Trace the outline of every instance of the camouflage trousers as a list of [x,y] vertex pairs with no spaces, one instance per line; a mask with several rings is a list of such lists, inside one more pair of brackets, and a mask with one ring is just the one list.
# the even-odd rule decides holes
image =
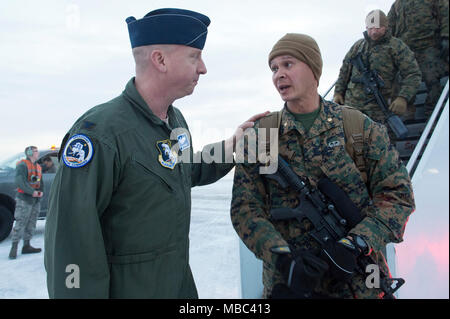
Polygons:
[[40,201],[36,200],[33,204],[30,204],[20,198],[16,198],[16,206],[14,216],[15,220],[14,226],[12,232],[12,242],[18,242],[22,237],[24,241],[27,240],[31,240],[35,230],[37,221],[37,218],[40,211]]
[[440,83],[440,79],[443,77],[448,76],[449,70],[448,62],[444,61],[440,56],[441,52],[437,47],[429,47],[415,52],[415,56],[422,73],[422,81],[424,81],[427,87],[428,95],[425,104],[425,115],[427,119],[430,117],[439,98],[442,90]]

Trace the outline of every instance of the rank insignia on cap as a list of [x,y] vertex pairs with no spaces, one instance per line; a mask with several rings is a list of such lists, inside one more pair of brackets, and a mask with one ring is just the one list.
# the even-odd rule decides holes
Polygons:
[[191,146],[190,145],[189,139],[186,133],[181,133],[183,134],[178,135],[177,138],[180,150],[183,151]]
[[88,137],[82,134],[78,134],[71,137],[67,142],[62,155],[63,161],[66,166],[74,168],[82,167],[89,163],[92,158],[94,150],[92,143]]
[[160,164],[164,167],[172,169],[174,168],[177,162],[177,154],[171,150],[171,141],[168,139],[165,140],[156,142],[156,145],[160,153],[158,157]]

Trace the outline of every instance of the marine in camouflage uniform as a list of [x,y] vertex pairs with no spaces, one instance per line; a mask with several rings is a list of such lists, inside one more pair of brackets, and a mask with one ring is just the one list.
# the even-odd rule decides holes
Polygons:
[[[413,52],[408,47],[403,41],[392,36],[390,31],[387,28],[385,35],[378,40],[374,40],[370,38],[367,31],[364,32],[364,38],[359,40],[354,44],[346,55],[340,70],[339,77],[335,87],[335,98],[337,94],[345,97],[343,103],[357,108],[374,120],[386,125],[386,117],[377,103],[373,95],[367,95],[364,90],[364,85],[361,83],[356,83],[357,79],[361,77],[361,73],[350,63],[350,59],[354,57],[360,52],[364,63],[371,70],[375,70],[380,76],[384,82],[384,86],[381,90],[382,95],[389,105],[399,97],[403,97],[407,102],[413,100],[420,84],[421,78],[421,73]],[[402,78],[398,92],[396,96],[392,96],[394,79],[398,73]],[[395,138],[395,136],[390,127],[387,128],[392,142]]]
[[448,63],[449,17],[449,0],[396,0],[393,4],[388,14],[389,24],[391,26],[393,36],[400,38],[407,44],[414,53],[422,73],[422,80],[426,83],[429,94],[426,103],[425,114],[427,118],[430,116],[441,93],[440,78],[448,76],[449,67]]
[[[407,220],[414,208],[413,192],[407,170],[398,158],[398,154],[391,144],[385,127],[367,117],[364,120],[364,156],[366,163],[368,180],[366,185],[356,165],[344,148],[345,142],[342,114],[342,106],[321,99],[318,103],[319,112],[310,129],[306,130],[289,109],[289,100],[282,97],[287,102],[282,112],[279,133],[279,152],[288,162],[295,173],[315,186],[320,178],[325,175],[343,189],[365,217],[349,233],[361,236],[372,249],[371,255],[384,273],[389,274],[388,268],[382,250],[388,242],[401,242]],[[282,208],[295,208],[299,204],[297,195],[291,188],[283,189],[274,181],[259,174],[259,164],[242,163],[236,165],[231,207],[231,219],[235,229],[245,244],[263,263],[263,271],[264,297],[269,297],[275,284],[287,282],[276,266],[279,256],[271,249],[289,246],[291,251],[298,249],[313,250],[319,248],[318,244],[311,236],[312,224],[306,220],[301,223],[294,219],[279,221],[270,220],[269,209]],[[327,272],[314,293],[339,298],[379,298],[382,294],[380,289],[366,287],[364,277],[357,274],[352,279],[350,285],[336,280]],[[293,50],[287,44],[283,51],[282,39],[275,45],[272,54],[292,54]],[[292,43],[300,37],[294,36],[285,43]],[[260,121],[254,126],[258,130]]]

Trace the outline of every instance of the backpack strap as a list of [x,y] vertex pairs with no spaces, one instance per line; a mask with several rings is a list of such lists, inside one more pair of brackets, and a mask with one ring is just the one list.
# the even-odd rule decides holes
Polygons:
[[366,184],[367,182],[367,176],[366,165],[363,154],[364,140],[364,124],[365,118],[364,114],[354,108],[347,106],[343,106],[342,109],[343,120],[343,124],[346,142],[345,148],[347,152],[354,161],[358,169],[361,173],[363,179]]
[[[282,111],[275,111],[277,112],[272,112],[268,115],[264,117],[259,120],[259,128],[266,128],[266,139],[265,143],[266,151],[270,150],[270,135],[269,133],[271,128],[275,128],[279,129],[281,124],[281,115]],[[268,213],[270,210],[271,202],[270,193],[266,179],[263,176],[262,181],[263,179],[264,188],[261,187],[260,191],[265,193],[265,197],[264,199],[267,211]]]
[[[259,120],[259,128],[264,128],[268,130],[270,130],[270,128],[280,128],[281,120],[281,112],[283,111],[275,111],[277,112],[272,112],[268,115]],[[266,149],[270,149],[268,147],[270,143],[270,134],[266,134]],[[268,133],[269,131],[265,132]]]

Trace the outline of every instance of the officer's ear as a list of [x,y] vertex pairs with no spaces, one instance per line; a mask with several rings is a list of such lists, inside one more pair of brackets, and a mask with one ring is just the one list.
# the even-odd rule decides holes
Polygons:
[[165,51],[161,49],[155,49],[150,53],[150,58],[151,62],[155,68],[161,72],[165,73],[167,70],[167,65],[166,61],[167,55]]

